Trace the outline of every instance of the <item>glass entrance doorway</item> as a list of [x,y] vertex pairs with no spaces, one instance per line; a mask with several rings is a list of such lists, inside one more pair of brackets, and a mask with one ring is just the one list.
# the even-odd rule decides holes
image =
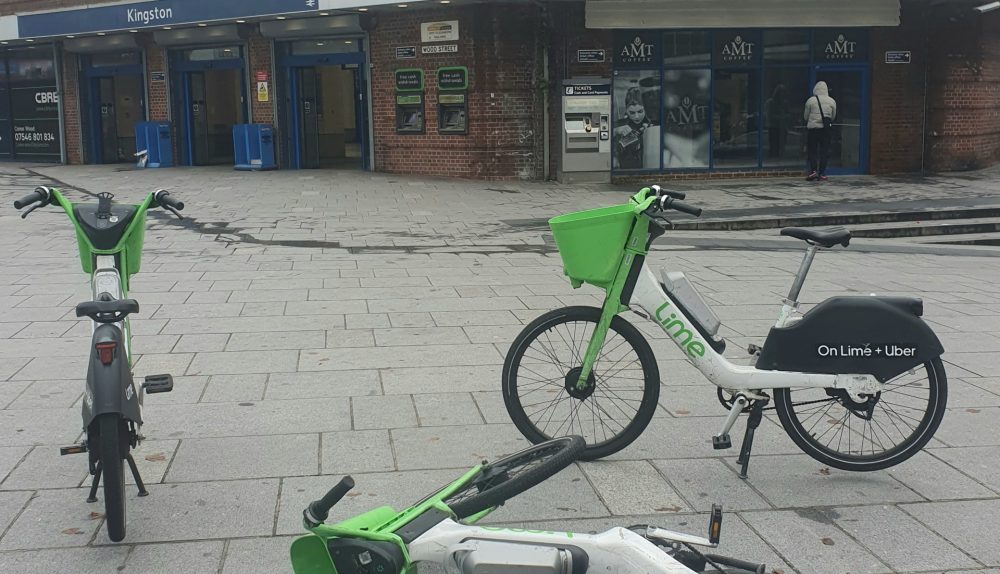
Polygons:
[[143,113],[141,81],[140,76],[117,76],[111,77],[93,78],[91,90],[95,95],[93,105],[98,119],[94,123],[94,163],[114,163],[135,161],[135,123],[143,120]]
[[81,56],[81,69],[86,80],[83,84],[81,104],[86,118],[84,134],[88,163],[107,164],[135,161],[136,146],[134,125],[145,119],[145,106],[139,53],[132,51]]
[[173,105],[178,122],[178,134],[182,165],[234,165],[233,125],[247,122],[245,73],[241,47],[226,47],[192,49],[172,54],[172,70],[174,74]]
[[284,89],[279,108],[279,116],[285,120],[285,160],[291,167],[299,169],[332,168],[368,169],[368,127],[367,81],[364,68],[365,58],[359,39],[319,39],[295,41],[279,44],[279,62],[284,68],[283,77]]
[[359,168],[361,158],[361,140],[359,116],[355,95],[357,83],[357,70],[331,66],[295,67],[292,80],[292,91],[295,96],[294,113],[298,135],[296,145],[299,168]]
[[831,136],[829,165],[832,173],[864,173],[867,154],[867,139],[864,128],[867,124],[865,99],[867,92],[867,69],[862,69],[816,67],[814,71],[813,86],[819,80],[827,83],[830,96],[837,102],[837,112]]

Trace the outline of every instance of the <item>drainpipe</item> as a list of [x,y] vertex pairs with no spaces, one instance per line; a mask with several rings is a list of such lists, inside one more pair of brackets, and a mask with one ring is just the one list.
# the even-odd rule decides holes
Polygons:
[[550,112],[549,61],[548,43],[543,44],[543,83],[545,87],[543,94],[543,147],[544,165],[543,172],[545,181],[549,181],[550,175]]
[[929,12],[933,6],[929,4],[923,12],[924,38],[923,46],[924,50],[923,108],[922,120],[920,173],[925,174],[925,167],[927,131],[927,124],[928,80],[928,72],[930,64],[929,33]]
[[[61,45],[53,42],[53,53],[56,75],[56,92],[58,96],[57,111],[58,109],[58,123],[60,146],[60,163],[64,165],[68,163],[66,145],[64,113],[65,109],[64,104],[65,95],[64,91],[63,64]],[[82,123],[83,114],[79,112],[80,119],[78,120]],[[11,149],[15,149],[12,144]]]

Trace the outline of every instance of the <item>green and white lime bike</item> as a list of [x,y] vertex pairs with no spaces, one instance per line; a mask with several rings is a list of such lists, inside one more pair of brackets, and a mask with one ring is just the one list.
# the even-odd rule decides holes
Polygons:
[[290,552],[294,574],[415,574],[420,564],[436,564],[450,574],[584,574],[588,572],[611,574],[688,574],[712,568],[717,572],[764,574],[766,566],[701,552],[695,546],[715,548],[721,536],[722,507],[713,506],[707,538],[679,533],[647,525],[613,528],[597,535],[474,525],[501,504],[559,472],[577,459],[586,442],[577,435],[550,440],[490,463],[485,462],[402,512],[384,506],[332,525],[324,524],[332,507],[355,486],[351,477],[345,477],[322,498],[311,503],[303,512],[304,527],[312,533],[294,540]]
[[138,391],[134,383],[131,366],[131,333],[128,316],[139,311],[138,302],[128,298],[129,280],[140,268],[147,210],[160,206],[178,215],[185,205],[162,190],[151,193],[138,205],[113,204],[111,193],[99,193],[97,203],[72,203],[57,189],[39,186],[35,191],[14,203],[15,209],[30,208],[22,213],[22,219],[39,207],[53,204],[63,209],[75,228],[83,271],[91,276],[93,301],[77,304],[75,315],[93,320],[92,341],[82,409],[84,440],[79,444],[61,448],[61,454],[89,453],[89,470],[93,480],[87,502],[96,502],[97,489],[103,476],[106,525],[110,539],[117,542],[125,538],[125,486],[124,463],[128,463],[141,497],[148,495],[130,451],[141,442],[142,407],[144,394],[168,392],[174,387],[171,375],[148,375]]
[[872,471],[896,465],[914,455],[929,441],[943,419],[948,385],[940,356],[944,350],[936,335],[922,319],[923,305],[920,299],[872,296],[832,297],[800,315],[798,297],[817,249],[848,245],[852,234],[842,227],[823,231],[786,227],[780,234],[807,241],[807,251],[777,319],[762,347],[748,347],[753,366],[735,365],[724,357],[725,341],[717,335],[721,321],[682,273],[663,270],[658,278],[644,262],[652,243],[671,225],[663,216],[673,210],[700,217],[701,210],[681,202],[685,195],[655,186],[642,189],[627,204],[557,216],[549,221],[567,275],[575,288],[587,282],[606,291],[602,308],[574,306],[545,313],[527,325],[511,345],[503,367],[502,390],[508,414],[525,437],[536,443],[567,434],[582,435],[587,442],[583,460],[597,459],[622,450],[639,437],[657,411],[661,380],[655,356],[639,330],[620,315],[627,310],[656,323],[690,363],[718,388],[717,395],[729,414],[712,443],[717,450],[733,446],[729,434],[741,412],[750,413],[738,462],[745,479],[755,431],[770,400],[785,431],[804,452],[828,466],[851,471]]

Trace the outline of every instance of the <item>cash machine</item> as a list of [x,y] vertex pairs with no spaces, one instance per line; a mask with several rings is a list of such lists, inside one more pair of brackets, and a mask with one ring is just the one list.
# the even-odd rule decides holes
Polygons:
[[610,182],[611,169],[611,80],[604,78],[576,78],[563,81],[561,114],[562,144],[560,168],[558,175],[560,182]]

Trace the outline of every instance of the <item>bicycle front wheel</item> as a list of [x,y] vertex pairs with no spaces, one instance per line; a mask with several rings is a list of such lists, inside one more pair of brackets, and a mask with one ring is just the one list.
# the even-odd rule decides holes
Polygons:
[[530,447],[483,466],[481,472],[442,501],[461,519],[468,517],[502,504],[506,501],[541,483],[573,463],[584,449],[584,440],[577,436],[567,436]]
[[801,449],[815,459],[834,468],[851,471],[872,471],[884,469],[903,462],[921,450],[932,437],[944,416],[947,400],[947,383],[942,361],[936,358],[885,383],[881,392],[864,397],[863,403],[853,399],[843,389],[775,389],[774,395],[776,412],[786,432]]
[[110,539],[116,543],[125,538],[125,479],[123,465],[126,451],[128,447],[126,422],[117,414],[105,414],[99,416],[96,421],[98,429],[99,457],[102,476],[107,531]]
[[594,460],[618,452],[636,440],[649,423],[656,409],[660,388],[659,373],[652,350],[639,331],[622,317],[616,316],[612,321],[604,344],[583,389],[576,386],[588,345],[601,316],[601,308],[579,306],[563,308],[542,315],[527,326],[514,341],[507,355],[503,370],[503,394],[506,408],[514,423],[525,437],[537,444],[555,437],[571,434],[583,437],[587,442],[581,460]]

